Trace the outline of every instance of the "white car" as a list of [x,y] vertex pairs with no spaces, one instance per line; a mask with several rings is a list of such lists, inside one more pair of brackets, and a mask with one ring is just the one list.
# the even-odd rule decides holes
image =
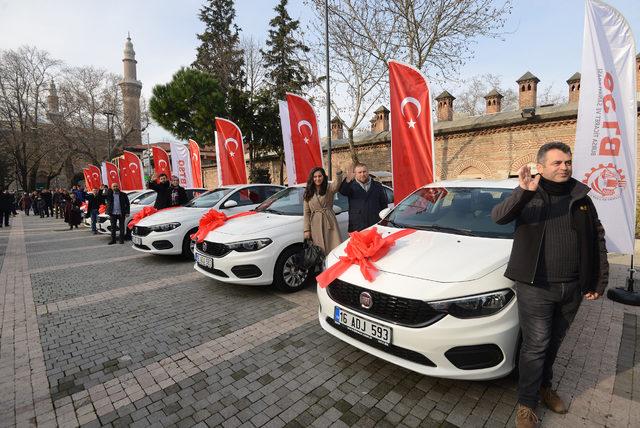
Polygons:
[[[273,285],[282,291],[295,291],[303,288],[307,279],[307,271],[299,266],[299,255],[302,249],[303,235],[303,201],[304,185],[290,187],[273,196],[255,209],[256,214],[232,220],[208,234],[204,242],[196,245],[195,254],[196,261],[194,269],[204,275],[223,282],[251,285]],[[335,197],[334,207],[342,239],[346,239],[348,227],[348,199],[338,193]],[[393,201],[393,191],[385,186],[388,201]]]
[[[399,239],[386,255],[374,263],[379,271],[371,283],[363,278],[358,266],[352,266],[325,288],[318,287],[319,320],[323,329],[340,339],[373,355],[419,373],[436,377],[472,380],[493,379],[508,375],[515,367],[519,337],[518,315],[513,282],[503,276],[510,256],[514,224],[496,225],[489,216],[492,208],[507,197],[517,185],[517,180],[491,181],[439,181],[417,190],[392,209],[381,211],[382,220],[376,227],[383,236],[405,229],[415,229],[414,233]],[[337,263],[339,257],[344,255],[347,241],[332,251],[325,261],[327,267]]]
[[142,219],[133,229],[132,234],[133,248],[139,251],[162,255],[182,255],[189,258],[193,258],[193,248],[190,236],[197,231],[200,218],[211,209],[219,210],[228,216],[253,209],[270,196],[282,190],[283,186],[268,184],[250,184],[222,187],[205,193],[182,207],[167,209]]

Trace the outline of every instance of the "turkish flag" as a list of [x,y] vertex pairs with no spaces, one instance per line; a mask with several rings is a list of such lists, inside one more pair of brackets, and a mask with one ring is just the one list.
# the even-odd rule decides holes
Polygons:
[[89,178],[91,185],[91,189],[98,188],[98,189],[102,186],[101,173],[101,169],[94,165],[88,165],[87,169],[89,170]]
[[110,189],[113,183],[117,183],[119,187],[121,187],[121,183],[119,175],[117,166],[114,164],[110,162],[105,162],[106,171],[107,175],[107,181]]
[[243,142],[241,131],[235,123],[225,119],[216,117],[215,119],[216,133],[216,155],[219,186],[225,185],[244,184],[248,184],[246,169]]
[[161,174],[166,174],[169,179],[171,178],[171,169],[169,157],[165,150],[158,146],[152,146],[152,153],[154,165],[154,170],[157,177]]
[[198,145],[196,141],[189,139],[189,144],[191,163],[191,167],[193,178],[193,188],[203,188],[203,181],[201,165],[201,159],[200,150]]
[[[321,149],[316,115],[312,105],[305,99],[295,94],[287,93],[286,98],[288,117],[289,142],[285,141],[285,151],[287,151],[287,143],[290,144],[290,155],[288,156],[293,162],[292,168],[289,168],[289,161],[287,164],[288,180],[289,184],[305,183],[310,172],[314,168],[323,166]],[[281,117],[282,127],[287,126],[283,117]]]
[[123,151],[124,162],[128,169],[128,175],[130,175],[130,184],[135,190],[139,190],[144,189],[144,179],[142,167],[142,163],[137,155],[129,151]]
[[134,190],[131,184],[130,174],[125,162],[123,156],[121,156],[117,159],[117,163],[119,171],[121,187],[121,190]]
[[389,61],[389,68],[391,117],[391,143],[394,201],[396,205],[408,195],[418,188],[434,181],[434,141],[430,90],[427,82],[423,75],[416,68],[394,61]]
[[92,185],[90,173],[91,175],[89,168],[83,168],[83,174],[85,183],[85,187],[88,192],[91,192],[93,188]]

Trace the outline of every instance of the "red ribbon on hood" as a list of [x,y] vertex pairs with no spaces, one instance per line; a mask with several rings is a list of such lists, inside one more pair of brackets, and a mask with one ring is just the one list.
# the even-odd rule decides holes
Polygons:
[[99,207],[99,214],[104,214],[106,211],[106,206],[105,204],[101,204]]
[[255,211],[249,211],[243,212],[227,217],[225,214],[214,209],[211,209],[202,216],[199,222],[199,228],[190,238],[198,243],[203,242],[208,233],[223,225],[228,221],[233,219],[258,213]]
[[81,210],[87,212],[88,210],[88,202],[86,201],[82,203],[80,207]]
[[159,211],[155,207],[151,206],[144,206],[143,209],[134,215],[127,225],[128,229],[132,230],[134,226],[144,218],[149,216]]
[[377,261],[387,254],[391,247],[394,246],[396,241],[401,238],[415,232],[415,229],[405,229],[391,234],[384,238],[377,230],[374,226],[373,228],[360,232],[358,231],[350,233],[350,239],[345,248],[345,252],[346,256],[339,257],[339,261],[327,269],[316,277],[317,283],[321,288],[325,288],[333,281],[345,272],[353,265],[358,265],[363,276],[367,281],[372,282],[375,274],[379,271],[373,262]]

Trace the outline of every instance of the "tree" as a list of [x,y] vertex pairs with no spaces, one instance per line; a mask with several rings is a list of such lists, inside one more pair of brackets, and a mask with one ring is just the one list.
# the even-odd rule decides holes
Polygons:
[[197,36],[201,43],[197,51],[197,57],[192,66],[198,70],[209,73],[215,77],[219,83],[221,92],[226,95],[231,88],[239,89],[244,86],[244,61],[242,49],[240,45],[239,29],[233,22],[235,15],[234,0],[209,0],[207,4],[200,9],[199,18],[205,25],[205,31]]
[[212,141],[215,126],[213,118],[225,113],[224,96],[217,80],[207,73],[187,68],[183,68],[174,74],[171,81],[164,85],[156,85],[153,89],[151,98],[149,102],[149,109],[152,119],[161,126],[179,139],[185,139],[192,138],[203,144]]
[[518,105],[518,95],[514,89],[508,89],[502,86],[501,77],[495,74],[473,75],[466,83],[464,91],[458,95],[454,94],[456,96],[455,107],[455,112],[461,115],[468,116],[473,116],[483,114],[486,110],[484,97],[493,89],[497,90],[503,97],[501,104],[501,110],[506,111],[515,110]]

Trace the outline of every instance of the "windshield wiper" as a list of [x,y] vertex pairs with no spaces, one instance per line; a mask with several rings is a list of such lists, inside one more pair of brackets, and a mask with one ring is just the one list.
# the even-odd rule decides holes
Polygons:
[[274,213],[272,214],[282,215],[282,212],[269,208],[266,208],[259,211],[257,212]]
[[395,221],[390,220],[386,220],[385,219],[386,223],[385,225],[389,225],[396,228],[410,228],[409,226],[394,222]]
[[428,226],[416,226],[414,227],[423,230],[429,230],[445,232],[462,235],[469,236],[478,236],[470,230],[466,229],[462,229],[437,225],[430,225]]

